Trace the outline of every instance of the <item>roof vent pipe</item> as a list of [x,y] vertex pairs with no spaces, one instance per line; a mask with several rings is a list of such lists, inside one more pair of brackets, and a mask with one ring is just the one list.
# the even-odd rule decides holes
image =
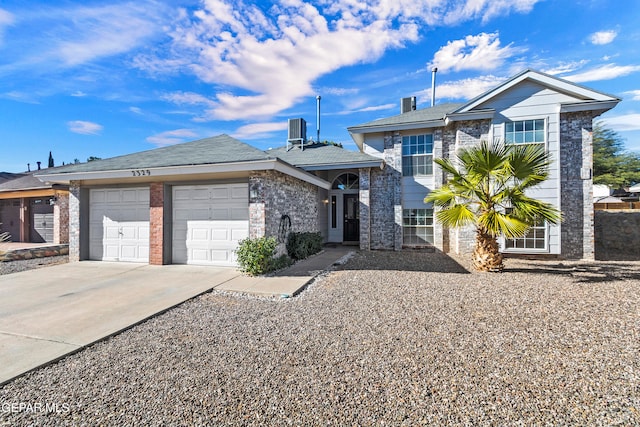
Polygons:
[[317,118],[316,122],[317,126],[317,141],[319,144],[320,140],[320,111],[321,97],[319,94],[316,98],[317,102]]
[[432,70],[432,79],[431,98],[431,106],[432,108],[435,104],[435,90],[436,78],[436,74],[438,70],[437,67],[433,67]]

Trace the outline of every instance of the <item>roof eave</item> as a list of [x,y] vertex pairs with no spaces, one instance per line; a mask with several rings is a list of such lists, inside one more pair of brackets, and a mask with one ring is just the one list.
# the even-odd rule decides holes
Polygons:
[[495,113],[495,109],[481,109],[483,110],[470,111],[466,112],[454,113],[449,114],[446,116],[445,123],[457,121],[476,120],[489,119],[493,119]]
[[605,101],[577,102],[575,103],[564,103],[559,105],[559,113],[566,113],[586,111],[599,111],[599,115],[615,107],[620,101],[618,98],[613,100]]
[[276,170],[323,188],[330,189],[330,183],[291,165],[278,159],[267,159],[265,160],[212,164],[198,165],[189,165],[162,167],[154,167],[135,169],[125,169],[106,171],[84,172],[74,172],[47,174],[38,175],[43,179],[52,182],[68,184],[72,181],[96,181],[143,177],[147,182],[150,177],[156,177],[160,178],[174,176],[180,176],[198,174],[208,174],[251,171],[266,170]]
[[318,164],[308,165],[299,165],[297,166],[307,171],[333,170],[344,169],[370,168],[381,167],[384,165],[384,160],[380,159],[381,160],[371,161],[356,162],[334,163]]
[[409,122],[396,124],[374,125],[358,127],[351,127],[346,129],[352,134],[356,134],[371,133],[393,131],[441,127],[445,126],[445,118],[440,119],[424,121]]

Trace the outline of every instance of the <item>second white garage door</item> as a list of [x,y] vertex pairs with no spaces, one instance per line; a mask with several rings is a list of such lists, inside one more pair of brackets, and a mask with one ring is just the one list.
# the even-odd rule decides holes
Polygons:
[[173,263],[180,263],[206,265],[235,266],[236,262],[235,250],[239,240],[248,237],[249,224],[248,199],[248,183],[223,184],[180,186],[173,187],[173,227],[172,250]]

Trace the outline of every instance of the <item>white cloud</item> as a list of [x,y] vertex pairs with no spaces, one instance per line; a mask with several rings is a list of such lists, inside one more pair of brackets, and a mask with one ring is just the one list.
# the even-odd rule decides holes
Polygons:
[[548,74],[553,75],[575,72],[575,71],[585,66],[589,61],[587,60],[579,60],[581,61],[563,62],[558,64],[552,68],[545,69],[542,71]]
[[198,134],[192,130],[188,129],[175,129],[177,130],[166,131],[146,138],[147,141],[158,146],[165,146],[172,145],[180,143],[185,142],[198,136]]
[[616,30],[609,30],[605,31],[599,31],[594,33],[590,36],[590,40],[592,44],[599,45],[605,45],[610,43],[616,38],[617,34]]
[[[215,86],[216,94],[208,103],[199,103],[207,109],[196,120],[266,118],[292,107],[302,97],[316,95],[311,84],[317,79],[342,67],[362,63],[374,62],[390,49],[400,48],[419,39],[419,29],[425,25],[457,24],[470,19],[486,19],[503,14],[529,11],[538,0],[471,0],[452,2],[404,0],[371,0],[356,2],[352,0],[320,1],[313,3],[297,0],[277,0],[267,12],[254,5],[230,0],[205,0],[200,9],[190,15],[183,10],[178,16],[178,22],[171,32],[172,42],[158,51],[167,53],[163,58],[152,54],[136,57],[134,65],[153,74],[181,71],[193,73],[202,81]],[[500,47],[497,38],[492,35],[481,35],[475,50],[485,56],[486,65],[465,65],[467,69],[486,69],[499,64],[516,51],[510,46]]]
[[640,130],[640,113],[632,113],[618,116],[603,118],[601,120],[606,126],[611,128],[616,131],[622,132],[627,131],[636,131]]
[[156,2],[144,4],[128,3],[95,7],[78,7],[71,11],[73,18],[67,25],[72,24],[73,32],[62,32],[62,38],[56,42],[55,50],[65,64],[71,66],[88,62],[97,58],[113,55],[129,51],[138,46],[156,32],[160,28],[152,20],[153,14],[148,12],[157,8]]
[[[446,82],[436,86],[436,102],[440,99],[450,99],[469,100],[497,86],[507,79],[490,75],[476,78],[471,78],[450,82]],[[424,91],[419,95],[422,100],[431,98],[431,89]]]
[[612,64],[608,64],[580,73],[563,77],[570,81],[578,83],[613,79],[619,77],[628,75],[640,71],[640,66],[623,66]]
[[256,123],[242,126],[235,131],[231,136],[240,139],[257,139],[265,137],[274,132],[283,131],[287,129],[287,122],[280,122]]
[[470,35],[462,39],[448,42],[446,46],[441,47],[435,55],[428,68],[437,67],[439,71],[446,72],[452,71],[475,70],[481,70],[486,71],[495,69],[503,64],[505,60],[522,51],[522,49],[513,48],[511,44],[504,47],[500,47],[499,33],[490,33],[492,34],[482,33],[476,36]]
[[87,135],[97,135],[103,130],[103,126],[99,124],[87,121],[75,120],[77,121],[71,121],[67,122],[70,131],[75,133]]
[[636,101],[640,101],[640,90],[634,90],[630,91],[627,91],[623,93],[626,94],[630,95],[632,100]]
[[0,8],[0,46],[3,42],[4,30],[5,27],[9,26],[14,23],[15,18],[14,17],[11,13],[5,10]]
[[139,107],[131,106],[130,108],[129,106],[129,111],[137,115],[143,115],[143,113],[141,109]]

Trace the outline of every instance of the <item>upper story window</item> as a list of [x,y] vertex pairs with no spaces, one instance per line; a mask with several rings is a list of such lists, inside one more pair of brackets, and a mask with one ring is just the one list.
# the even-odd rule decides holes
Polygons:
[[526,120],[510,122],[505,123],[505,143],[510,144],[544,144],[545,140],[545,119],[536,119],[534,120]]
[[433,134],[420,135],[404,136],[402,139],[402,162],[403,176],[412,176],[433,175]]

